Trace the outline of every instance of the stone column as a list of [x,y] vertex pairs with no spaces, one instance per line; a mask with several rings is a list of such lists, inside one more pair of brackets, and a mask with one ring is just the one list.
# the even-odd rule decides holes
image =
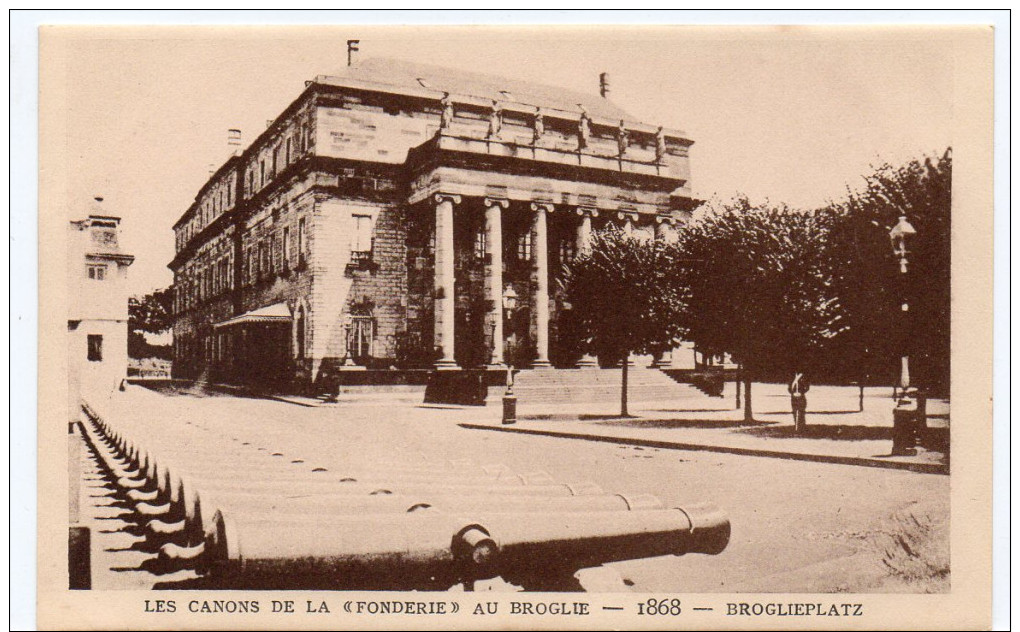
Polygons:
[[435,365],[436,369],[458,369],[455,359],[455,298],[454,294],[455,276],[454,229],[453,225],[454,205],[459,204],[461,199],[459,195],[435,194],[434,199],[436,204],[435,263],[434,267],[435,279],[435,299],[434,312],[436,337],[435,342],[442,350],[442,355]]
[[485,202],[486,209],[485,220],[485,228],[486,248],[489,261],[486,269],[485,282],[486,297],[492,304],[489,316],[491,320],[490,330],[492,334],[492,351],[489,363],[490,368],[504,368],[504,345],[502,303],[503,279],[503,256],[501,211],[509,206],[509,200],[486,197]]
[[592,218],[598,216],[598,210],[593,208],[579,208],[575,211],[581,218],[577,228],[576,245],[577,254],[579,255],[590,247],[592,232]]
[[553,205],[548,203],[532,203],[531,208],[534,212],[533,235],[533,246],[537,280],[535,287],[536,358],[531,367],[538,368],[551,366],[549,359],[549,280],[547,214],[553,211]]
[[[592,233],[592,218],[598,216],[598,210],[593,208],[578,208],[576,211],[581,219],[577,229],[576,248],[578,257],[590,248]],[[587,353],[582,355],[576,365],[580,368],[598,368],[598,360],[592,355]]]

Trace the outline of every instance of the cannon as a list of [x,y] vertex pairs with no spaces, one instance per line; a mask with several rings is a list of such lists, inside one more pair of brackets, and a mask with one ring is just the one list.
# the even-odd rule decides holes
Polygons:
[[[500,576],[527,589],[563,590],[565,580],[579,570],[621,560],[692,553],[719,554],[729,542],[730,526],[727,517],[713,505],[661,510],[526,514],[485,512],[470,516],[430,511],[403,515],[307,516],[296,518],[230,518],[217,511],[201,545],[182,554],[198,561],[197,567],[228,587],[290,588],[389,589],[444,589],[461,582],[469,587],[474,581]],[[162,555],[180,556],[179,547],[168,547]]]
[[203,497],[200,502],[197,494],[190,508],[182,514],[167,514],[166,518],[150,521],[146,529],[146,539],[156,543],[172,542],[186,546],[195,546],[209,527],[209,521],[216,512],[239,518],[301,516],[314,515],[318,516],[403,513],[434,509],[449,513],[493,511],[531,513],[647,510],[663,508],[660,500],[654,496],[594,495],[558,497],[526,497],[478,495],[444,495],[440,492],[420,496],[398,495],[355,496],[351,495],[310,495],[285,497],[274,495],[267,496],[242,492]]

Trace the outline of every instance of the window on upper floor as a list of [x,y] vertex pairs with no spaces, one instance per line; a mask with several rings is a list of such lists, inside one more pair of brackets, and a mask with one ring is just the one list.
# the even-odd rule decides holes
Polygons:
[[573,237],[562,237],[559,243],[559,261],[562,263],[568,263],[573,261],[575,253],[576,241]]
[[290,257],[291,253],[290,242],[291,237],[290,232],[290,227],[288,226],[283,228],[283,236],[282,245],[284,266],[288,268],[290,267]]
[[288,166],[291,162],[292,155],[291,154],[291,138],[289,135],[285,143],[285,161],[284,166]]
[[474,248],[474,257],[479,260],[484,260],[487,250],[487,243],[486,234],[484,228],[481,228],[475,231]]
[[303,259],[305,255],[306,239],[306,221],[303,217],[299,219],[298,226],[298,241],[297,248],[299,257]]
[[102,281],[106,279],[107,271],[107,265],[103,264],[89,264],[87,267],[87,274],[88,278],[93,280]]
[[260,173],[261,171],[260,180],[260,187],[264,187],[266,183],[266,163],[263,159],[260,163]]
[[100,362],[103,360],[103,335],[89,334],[87,337],[87,361]]
[[351,256],[352,262],[371,260],[372,242],[372,220],[371,216],[365,215],[353,215],[354,229],[352,234],[351,251]]
[[517,245],[517,258],[521,261],[527,261],[531,259],[532,255],[532,235],[530,230],[526,230],[518,236]]

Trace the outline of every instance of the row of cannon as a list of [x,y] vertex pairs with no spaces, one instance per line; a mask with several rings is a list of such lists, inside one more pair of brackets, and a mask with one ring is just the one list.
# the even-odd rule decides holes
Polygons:
[[[439,590],[496,577],[527,590],[559,590],[582,587],[576,577],[578,571],[622,560],[691,553],[718,554],[726,548],[730,533],[729,519],[715,506],[666,507],[656,496],[608,494],[592,483],[563,484],[542,471],[519,474],[502,465],[481,465],[466,461],[429,461],[422,456],[384,462],[361,462],[339,471],[311,465],[238,438],[227,438],[189,421],[177,429],[136,421],[114,426],[86,406],[82,431],[135,534],[142,538],[134,547],[154,554],[144,567],[159,574],[188,569],[207,579],[207,587],[285,589]],[[144,436],[147,449],[135,440]]]

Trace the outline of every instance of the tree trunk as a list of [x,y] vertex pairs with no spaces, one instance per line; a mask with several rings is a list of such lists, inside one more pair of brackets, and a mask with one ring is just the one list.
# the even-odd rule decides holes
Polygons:
[[621,399],[621,417],[625,417],[629,416],[628,409],[628,375],[629,353],[628,351],[624,356],[622,363],[621,380],[622,378]]
[[735,384],[735,409],[739,410],[741,407],[741,369],[742,367],[738,364],[737,371],[734,382]]
[[749,423],[754,421],[752,407],[752,398],[751,381],[749,376],[745,374],[743,377],[744,389],[744,421]]
[[864,412],[864,382],[862,381],[859,385],[859,412]]

